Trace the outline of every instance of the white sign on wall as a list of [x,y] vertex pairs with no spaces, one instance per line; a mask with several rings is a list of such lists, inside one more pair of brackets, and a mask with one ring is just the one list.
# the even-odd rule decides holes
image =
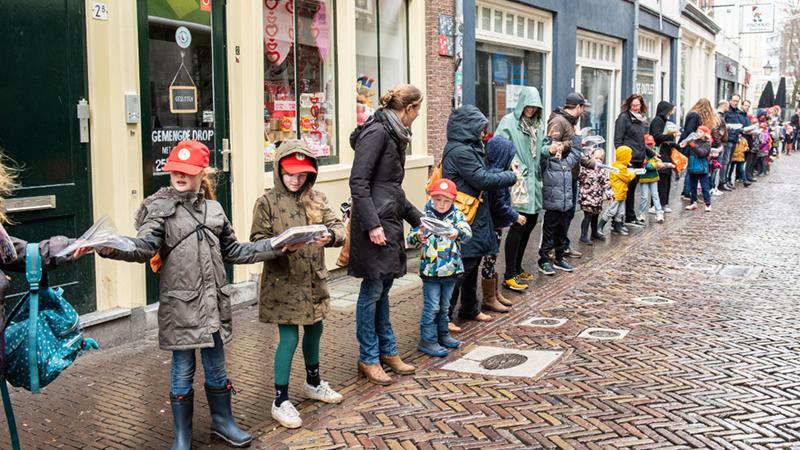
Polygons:
[[749,4],[741,6],[741,34],[752,33],[770,33],[774,32],[775,12],[774,4]]

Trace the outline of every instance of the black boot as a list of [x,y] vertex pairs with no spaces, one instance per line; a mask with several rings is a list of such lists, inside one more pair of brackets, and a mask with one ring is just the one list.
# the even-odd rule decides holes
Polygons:
[[205,388],[208,402],[212,417],[211,432],[225,441],[230,445],[234,447],[245,447],[249,445],[253,439],[252,435],[241,430],[234,421],[231,408],[231,391],[234,389],[229,381],[224,387],[212,387],[206,384]]
[[176,396],[170,395],[170,400],[173,417],[174,440],[171,449],[174,450],[187,450],[191,449],[192,435],[193,401],[193,390],[186,395]]

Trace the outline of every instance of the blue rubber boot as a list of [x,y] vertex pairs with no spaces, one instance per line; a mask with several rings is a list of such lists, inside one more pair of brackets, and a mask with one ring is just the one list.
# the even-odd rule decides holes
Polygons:
[[252,435],[241,430],[236,424],[233,417],[231,407],[231,391],[234,389],[229,381],[224,387],[213,387],[206,384],[205,388],[208,402],[212,417],[211,432],[225,441],[230,445],[234,447],[245,447],[249,445],[253,439]]

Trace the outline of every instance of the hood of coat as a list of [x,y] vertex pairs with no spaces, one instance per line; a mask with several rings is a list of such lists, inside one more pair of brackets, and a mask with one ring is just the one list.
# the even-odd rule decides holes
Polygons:
[[570,114],[562,107],[559,107],[554,110],[553,109],[553,115],[558,115],[564,117],[570,124],[574,126],[577,124],[578,119],[579,118]]
[[518,122],[523,114],[524,109],[529,106],[537,107],[537,110],[533,117],[535,121],[541,120],[543,108],[540,95],[537,89],[533,87],[523,87],[520,92],[514,112],[514,116]]
[[616,162],[617,162],[627,167],[630,163],[632,155],[632,149],[627,146],[621,146],[616,149]]
[[284,158],[295,153],[299,153],[310,159],[317,170],[318,168],[318,162],[306,143],[301,140],[295,139],[283,141],[278,148],[275,156],[273,168],[274,180],[274,189],[289,194],[300,194],[313,187],[317,177],[317,173],[308,173],[307,181],[298,193],[291,193],[284,184],[282,178],[282,170],[280,170],[280,161]]
[[[198,193],[192,192],[179,192],[169,185],[161,188],[156,192],[145,198],[135,214],[134,221],[135,230],[138,230],[142,225],[147,217],[149,206],[156,202],[167,202],[160,205],[172,204],[170,205],[176,205],[184,201],[187,201],[197,206],[201,200],[205,199],[205,193],[202,188]],[[170,209],[174,206],[165,206],[166,208]]]
[[447,128],[447,137],[448,141],[461,143],[470,145],[479,144],[481,132],[485,129],[488,124],[488,120],[476,106],[472,105],[465,105],[453,111],[448,119]]
[[656,111],[656,115],[664,119],[664,120],[668,120],[669,116],[669,112],[674,108],[673,104],[667,101],[660,101],[657,106]]
[[500,136],[495,136],[489,140],[486,146],[488,165],[491,168],[497,169],[504,171],[508,170],[513,159],[516,155],[516,150],[513,143],[509,140]]

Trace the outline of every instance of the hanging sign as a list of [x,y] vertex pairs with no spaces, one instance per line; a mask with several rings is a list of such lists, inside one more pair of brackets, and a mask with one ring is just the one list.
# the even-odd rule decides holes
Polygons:
[[770,33],[774,32],[775,13],[774,4],[749,4],[741,6],[741,34]]
[[197,88],[194,86],[176,86],[174,85],[169,87],[170,112],[174,114],[191,113],[195,113],[198,111],[197,100]]
[[211,0],[200,0],[200,10],[202,11],[211,12],[212,8],[211,4]]

